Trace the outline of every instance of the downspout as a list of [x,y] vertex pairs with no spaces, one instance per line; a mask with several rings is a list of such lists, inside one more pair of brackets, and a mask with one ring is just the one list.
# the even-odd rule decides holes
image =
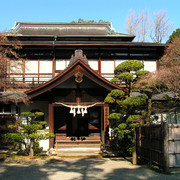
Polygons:
[[57,35],[54,36],[54,41],[52,42],[53,46],[53,55],[52,68],[52,75],[54,78],[55,74],[55,63],[54,63],[56,55],[55,50],[55,44],[57,40]]

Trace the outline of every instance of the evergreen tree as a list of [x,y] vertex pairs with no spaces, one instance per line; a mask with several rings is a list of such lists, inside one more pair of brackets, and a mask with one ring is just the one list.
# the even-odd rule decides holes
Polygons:
[[29,156],[34,156],[34,152],[37,147],[39,140],[47,139],[49,138],[53,138],[54,136],[54,134],[50,133],[40,133],[39,131],[44,128],[43,127],[46,123],[47,122],[38,120],[38,117],[42,116],[45,114],[41,112],[34,112],[36,113],[28,112],[22,112],[21,115],[26,117],[27,121],[27,122],[25,125],[22,120],[17,121],[17,124],[15,125],[10,125],[9,128],[14,129],[14,128],[19,129],[17,128],[21,129],[18,131],[18,130],[14,133],[8,133],[4,135],[5,138],[10,140],[15,144],[20,144],[19,149],[20,151],[21,149],[21,145],[23,144],[25,145],[25,149]]
[[81,18],[79,18],[78,21],[72,21],[69,23],[81,23],[79,24],[83,23],[87,24],[85,23],[89,24],[87,23],[94,24],[99,23],[104,24],[106,23],[110,24],[110,22],[109,21],[105,21],[101,19],[99,21],[91,20],[85,20]]
[[140,61],[134,60],[129,60],[120,64],[116,67],[114,71],[116,76],[112,81],[113,83],[117,83],[118,80],[124,81],[128,90],[128,92],[126,93],[120,90],[113,90],[109,93],[105,99],[106,104],[107,103],[111,105],[109,106],[115,110],[116,111],[109,115],[110,125],[112,129],[112,135],[115,137],[113,141],[113,147],[117,148],[125,155],[130,154],[132,153],[133,143],[134,127],[140,124],[145,113],[144,112],[146,105],[146,96],[144,95],[133,97],[132,96],[133,85],[141,76],[146,74],[150,72],[142,70],[141,69],[145,66]]
[[166,43],[170,43],[176,38],[180,37],[180,28],[176,29],[176,31],[172,31],[174,32],[169,36],[169,38]]
[[[116,76],[116,80],[119,80],[117,79],[124,81],[125,81],[126,86],[128,89],[128,96],[131,97],[132,97],[132,91],[133,83],[136,82],[139,77],[145,74],[149,73],[149,71],[140,70],[144,67],[144,64],[141,62],[137,60],[129,60],[124,62],[123,62],[120,64],[115,68],[114,72]],[[113,79],[114,80],[115,82],[115,79]]]

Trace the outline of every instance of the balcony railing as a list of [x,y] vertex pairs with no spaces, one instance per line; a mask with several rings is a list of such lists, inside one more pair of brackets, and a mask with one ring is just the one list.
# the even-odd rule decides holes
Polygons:
[[[45,83],[53,78],[53,74],[51,73],[43,73],[39,74],[33,73],[35,74],[30,73],[32,74],[24,74],[26,75],[20,74],[12,74],[7,76],[7,82],[10,82],[11,86],[12,87],[16,88],[18,83],[23,83],[27,84],[29,88],[33,88]],[[114,73],[102,73],[101,76],[110,81],[113,77],[114,79]],[[123,84],[122,82],[118,82],[119,85]]]

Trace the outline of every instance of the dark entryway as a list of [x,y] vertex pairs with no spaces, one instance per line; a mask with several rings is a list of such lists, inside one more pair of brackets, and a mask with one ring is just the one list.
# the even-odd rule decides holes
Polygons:
[[63,106],[55,106],[54,109],[54,133],[60,133],[65,135],[69,137],[73,136],[74,137],[89,136],[89,134],[94,133],[100,133],[101,115],[101,108],[99,107],[93,107],[88,109],[88,113],[83,116],[80,114],[76,114],[76,116],[74,117],[72,116],[74,115],[69,113],[70,110],[71,109]]
[[74,136],[78,137],[83,136],[88,136],[89,130],[88,132],[88,127],[89,117],[90,116],[86,115],[83,117],[80,115],[76,115],[76,116],[71,119],[71,120],[67,122],[67,136]]

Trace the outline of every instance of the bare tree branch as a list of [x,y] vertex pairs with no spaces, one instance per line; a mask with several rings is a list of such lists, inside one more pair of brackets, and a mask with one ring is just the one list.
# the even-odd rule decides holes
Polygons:
[[172,26],[173,25],[169,24],[169,18],[168,20],[166,11],[162,10],[155,12],[152,20],[150,20],[150,13],[146,10],[138,11],[137,14],[134,10],[130,10],[128,15],[126,19],[126,29],[127,33],[137,36],[135,40],[138,42],[142,42],[149,41],[150,38],[151,40],[152,38],[153,42],[161,43],[165,37],[166,37],[169,35],[171,28],[172,30]]
[[19,73],[22,73],[24,68],[23,64],[25,60],[25,58],[21,55],[19,54],[19,50],[22,48],[20,42],[16,39],[15,35],[11,40],[8,39],[5,33],[0,33],[0,89],[5,91],[8,89],[12,89],[15,84],[16,84],[16,88],[21,88],[26,87],[28,86],[24,84],[26,83],[22,83],[20,84],[16,82],[16,79],[11,76],[10,78],[10,74],[14,74],[14,76]]
[[151,31],[150,36],[153,41],[159,43],[161,43],[163,39],[169,35],[171,28],[172,30],[172,26],[173,25],[169,24],[169,19],[167,17],[167,12],[163,10],[161,10],[154,13],[154,15],[153,22],[152,20],[151,27]]
[[136,41],[139,42],[143,42],[147,40],[147,36],[149,23],[150,16],[148,11],[146,10],[141,11],[143,12],[139,11],[137,14],[134,10],[130,10],[129,14],[126,19],[126,30],[128,33],[136,36]]

